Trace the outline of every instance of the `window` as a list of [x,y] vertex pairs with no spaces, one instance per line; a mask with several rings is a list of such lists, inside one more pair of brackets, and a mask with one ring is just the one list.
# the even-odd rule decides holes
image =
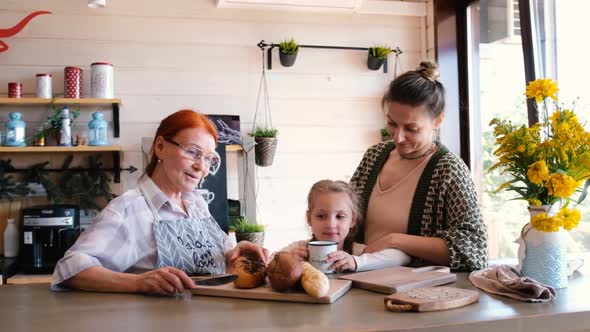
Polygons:
[[[519,5],[517,0],[480,0],[467,7],[467,27],[469,63],[469,82],[470,126],[472,166],[476,185],[479,190],[484,219],[488,225],[490,258],[516,257],[517,245],[513,243],[529,216],[526,208],[528,203],[518,200],[510,200],[516,196],[509,192],[494,193],[499,185],[506,181],[500,171],[486,172],[495,161],[492,128],[488,125],[493,117],[500,117],[518,124],[528,124],[527,104],[524,95],[526,81],[521,32]],[[531,5],[534,54],[534,68],[537,78],[550,77],[558,80],[560,90],[559,97],[561,101],[571,101],[580,96],[575,111],[590,130],[590,92],[587,88],[586,79],[590,74],[590,67],[583,61],[590,52],[590,48],[579,41],[580,23],[590,8],[590,3],[547,0],[532,0]],[[568,247],[569,252],[590,252],[590,205],[588,200],[578,207],[584,217],[581,225],[569,233],[572,239]]]

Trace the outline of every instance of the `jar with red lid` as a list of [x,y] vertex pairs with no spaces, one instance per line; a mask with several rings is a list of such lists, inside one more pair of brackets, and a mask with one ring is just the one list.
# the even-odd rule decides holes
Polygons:
[[8,97],[11,98],[22,98],[22,93],[23,87],[22,83],[16,82],[9,82],[8,85]]
[[91,64],[91,94],[92,98],[114,98],[114,68],[111,63],[103,62],[96,62]]
[[82,75],[83,71],[81,68],[69,66],[70,67],[65,67],[64,72],[64,98],[81,98],[82,94]]
[[39,73],[41,74],[36,74],[36,94],[37,98],[43,98],[48,99],[52,98],[52,76],[49,74],[43,73]]

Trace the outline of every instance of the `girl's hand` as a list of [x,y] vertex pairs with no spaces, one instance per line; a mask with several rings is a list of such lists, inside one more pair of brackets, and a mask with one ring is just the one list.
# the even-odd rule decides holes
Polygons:
[[304,260],[307,260],[309,254],[307,246],[298,246],[289,250],[290,253],[294,255],[299,257]]
[[328,269],[334,269],[338,272],[351,271],[356,271],[357,267],[356,262],[353,256],[344,251],[337,251],[329,254],[326,261],[330,263],[330,262],[334,262]]

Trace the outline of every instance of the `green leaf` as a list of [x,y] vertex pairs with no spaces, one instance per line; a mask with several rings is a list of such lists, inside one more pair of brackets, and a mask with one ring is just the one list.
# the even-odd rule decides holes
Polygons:
[[254,132],[250,134],[251,136],[256,137],[276,137],[278,133],[278,129],[274,128],[269,128],[257,127]]
[[244,217],[241,217],[235,221],[231,226],[230,224],[229,230],[234,232],[237,233],[246,233],[263,232],[265,228],[265,226],[260,224],[256,224],[250,223],[248,219]]
[[577,204],[579,204],[586,198],[587,194],[588,187],[590,186],[590,179],[587,179],[584,184],[581,195],[580,196],[578,200],[577,199]]
[[280,42],[279,47],[280,52],[287,54],[296,54],[298,50],[298,45],[295,41],[293,37],[289,40],[285,40]]

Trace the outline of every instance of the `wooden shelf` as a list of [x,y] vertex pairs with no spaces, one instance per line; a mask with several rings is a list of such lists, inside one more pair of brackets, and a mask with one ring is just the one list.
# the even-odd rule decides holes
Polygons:
[[[37,146],[15,147],[0,146],[0,153],[32,153],[37,152],[41,153],[50,152],[115,152],[121,152],[122,150],[121,146],[72,146],[68,147],[66,146]],[[242,151],[243,150],[241,145],[226,145],[226,152]]]
[[234,144],[236,145],[226,145],[226,152],[231,152],[240,151],[244,150],[243,149],[241,145]]
[[88,98],[57,98],[53,99],[39,98],[0,98],[0,105],[18,105],[22,106],[29,105],[49,105],[53,102],[54,104],[67,105],[75,104],[82,105],[111,105],[113,114],[113,121],[114,137],[116,138],[120,137],[119,108],[122,99],[116,98],[110,99]]
[[79,104],[90,105],[113,104],[121,104],[121,99],[117,98],[111,99],[87,98],[57,98],[53,99],[35,98],[0,98],[0,104],[11,105],[42,105],[51,104],[52,100],[53,100],[55,104]]
[[79,152],[121,152],[122,150],[121,146],[88,146],[37,146],[15,147],[10,147],[4,146],[0,147],[0,153],[35,153],[68,152],[76,153]]

